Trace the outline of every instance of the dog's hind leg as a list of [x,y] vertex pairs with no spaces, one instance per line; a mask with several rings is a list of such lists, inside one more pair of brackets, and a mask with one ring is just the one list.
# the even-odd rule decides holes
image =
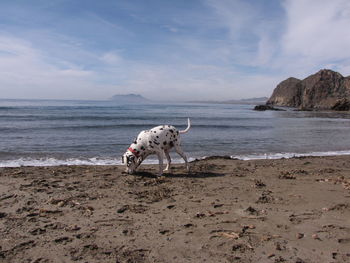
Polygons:
[[167,165],[164,171],[169,171],[171,163],[171,158],[169,154],[169,151],[165,150],[164,152],[167,159]]
[[185,154],[182,150],[180,146],[181,145],[175,145],[175,151],[184,159],[187,171],[189,172],[190,169],[189,166],[187,158]]
[[159,162],[159,172],[158,176],[162,176],[163,170],[163,154],[161,153],[157,153],[158,158]]

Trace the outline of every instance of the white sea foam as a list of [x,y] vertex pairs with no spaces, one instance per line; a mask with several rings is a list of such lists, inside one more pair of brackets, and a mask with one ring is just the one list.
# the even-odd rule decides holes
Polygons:
[[6,160],[0,161],[0,167],[10,167],[33,166],[49,166],[72,165],[114,165],[122,163],[119,160],[113,159],[88,158],[88,159],[71,158],[67,159],[45,158],[20,158],[18,159],[10,160]]
[[239,155],[232,155],[231,158],[236,159],[245,160],[249,160],[270,159],[276,159],[300,157],[309,157],[313,156],[316,157],[329,156],[350,155],[350,150],[345,150],[347,151],[332,151],[320,152],[300,153],[273,153],[259,154]]
[[[0,167],[10,167],[33,166],[41,167],[44,166],[60,166],[65,165],[69,166],[74,165],[96,165],[100,166],[107,165],[122,165],[120,158],[95,158],[71,158],[67,159],[45,158],[22,158],[11,160],[0,160]],[[300,157],[307,157],[314,156],[316,157],[329,156],[350,155],[350,150],[345,151],[333,151],[321,152],[299,153],[277,153],[255,154],[239,155],[235,155],[229,156],[233,159],[246,160],[275,159],[289,158]],[[144,164],[158,164],[158,159],[150,159],[144,160]],[[189,161],[199,160],[208,158],[207,155],[206,157],[194,158],[189,158]],[[183,159],[173,159],[173,163],[183,163]]]
[[[0,167],[12,167],[31,166],[35,166],[39,167],[46,166],[61,166],[82,165],[95,165],[99,166],[108,165],[122,165],[120,158],[116,159],[117,158],[71,158],[67,159],[45,158],[18,158],[20,159],[8,160],[0,160]],[[143,162],[146,164],[157,164],[159,160],[153,159],[148,159]],[[172,163],[183,163],[183,160],[174,159]],[[191,157],[190,160],[194,160]]]

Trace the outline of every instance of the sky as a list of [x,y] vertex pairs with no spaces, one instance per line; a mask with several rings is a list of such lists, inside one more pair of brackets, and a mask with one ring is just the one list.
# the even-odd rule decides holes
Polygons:
[[225,100],[269,96],[278,83],[291,76],[302,79],[324,68],[335,70],[345,76],[350,76],[350,1],[346,0],[149,0],[49,0],[0,0],[0,98],[39,99],[75,99],[98,100],[107,99],[116,94],[136,93],[153,100],[181,101],[192,100]]

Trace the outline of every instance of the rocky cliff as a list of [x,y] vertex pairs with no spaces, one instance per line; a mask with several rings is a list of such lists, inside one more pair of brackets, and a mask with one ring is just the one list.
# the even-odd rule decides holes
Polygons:
[[273,93],[266,104],[269,105],[295,107],[304,110],[350,110],[350,77],[344,77],[340,74],[331,70],[324,69],[302,80],[294,78],[289,78],[278,84]]

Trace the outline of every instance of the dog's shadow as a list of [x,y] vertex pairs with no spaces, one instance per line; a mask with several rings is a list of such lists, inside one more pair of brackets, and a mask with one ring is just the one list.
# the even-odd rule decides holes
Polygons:
[[[201,178],[220,177],[224,176],[226,175],[222,173],[202,172],[196,172],[182,173],[178,173],[166,172],[168,173],[163,173],[163,176],[167,178]],[[136,176],[137,176],[149,178],[157,178],[159,177],[155,174],[150,172],[143,171],[139,171],[134,174]]]

